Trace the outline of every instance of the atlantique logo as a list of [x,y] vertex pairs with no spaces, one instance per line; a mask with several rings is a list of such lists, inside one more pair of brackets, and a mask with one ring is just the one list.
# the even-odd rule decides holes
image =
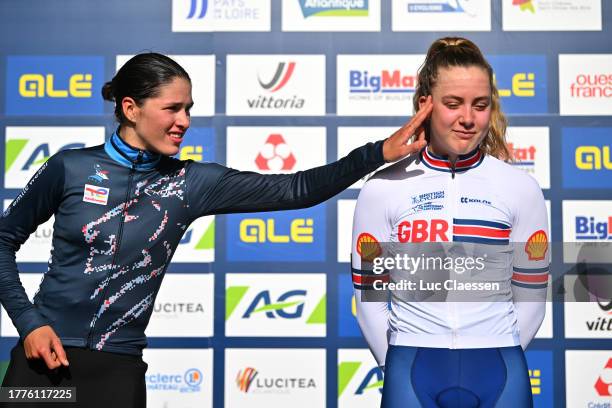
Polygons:
[[317,387],[316,383],[314,378],[302,377],[262,377],[255,368],[248,367],[243,370],[239,370],[236,377],[236,384],[239,390],[245,393],[254,393],[267,394],[271,393],[286,394],[292,390],[301,389],[313,389]]
[[[255,99],[247,99],[248,108],[273,109],[299,109],[304,108],[305,100],[294,95],[291,97],[283,97],[276,95],[266,96],[268,95],[260,95]],[[258,72],[258,82],[262,88],[270,93],[274,93],[284,88],[292,77],[296,66],[296,62],[279,62],[271,79],[267,81],[261,79],[262,75]]]
[[313,16],[318,17],[353,17],[357,16],[362,17],[369,15],[369,7],[368,0],[299,0],[299,2],[304,18],[308,18]]

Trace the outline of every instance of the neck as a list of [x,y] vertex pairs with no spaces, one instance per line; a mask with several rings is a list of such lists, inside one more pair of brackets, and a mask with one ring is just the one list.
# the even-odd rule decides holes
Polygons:
[[117,132],[118,134],[124,142],[134,149],[139,150],[148,151],[148,150],[141,138],[137,134],[134,128],[130,126],[120,126]]
[[430,152],[437,156],[444,157],[454,166],[456,162],[459,155],[458,154],[446,152],[445,150],[435,145],[435,143],[430,143],[428,147]]

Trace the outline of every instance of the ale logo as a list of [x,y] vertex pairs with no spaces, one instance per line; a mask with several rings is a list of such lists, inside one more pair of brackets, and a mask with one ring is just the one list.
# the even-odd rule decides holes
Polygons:
[[282,135],[278,134],[270,134],[262,147],[255,160],[255,163],[258,169],[264,171],[281,171],[279,170],[291,171],[294,167],[296,163],[296,159]]
[[[342,397],[345,392],[349,392],[353,396],[359,396],[364,394],[378,391],[379,394],[382,394],[382,388],[384,383],[382,370],[378,367],[374,367],[367,371],[366,374],[361,377],[357,375],[359,371],[363,372],[365,370],[360,370],[364,363],[359,361],[346,361],[340,363],[338,367],[338,398]],[[355,387],[348,387],[352,382]]]
[[[282,293],[274,302],[269,290],[265,290],[258,293],[253,297],[241,318],[248,319],[253,315],[258,314],[264,315],[269,319],[283,318],[286,319],[298,319],[303,317],[304,308],[306,300],[307,290],[292,290]],[[226,321],[230,318],[238,306],[245,297],[250,288],[247,286],[235,286],[227,288],[226,294]],[[305,324],[325,324],[326,318],[326,295],[322,296],[314,310],[307,316]]]

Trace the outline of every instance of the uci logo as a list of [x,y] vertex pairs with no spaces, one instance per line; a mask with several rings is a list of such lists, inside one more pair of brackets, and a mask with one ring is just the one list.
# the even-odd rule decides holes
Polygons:
[[[272,303],[269,291],[265,290],[255,296],[255,297],[241,318],[248,318],[253,314],[261,312],[264,312],[267,318],[271,318],[273,319],[277,317],[289,319],[301,318],[303,312],[305,299],[303,299],[307,293],[305,290],[293,290],[285,293],[278,297],[276,303]],[[292,312],[287,310],[296,307]],[[300,300],[292,300],[296,298]]]
[[240,221],[240,241],[247,243],[290,243],[290,242],[303,244],[308,243],[313,243],[314,226],[314,222],[312,218],[299,218],[292,220],[290,226],[288,234],[277,234],[275,230],[275,219],[270,219],[266,220],[255,218],[248,218]]
[[529,72],[521,72],[519,73],[515,73],[512,77],[511,85],[511,89],[498,89],[500,97],[509,97],[513,96],[520,97],[535,97],[535,73]]
[[575,164],[578,169],[583,170],[600,170],[603,168],[607,170],[612,170],[612,162],[610,158],[610,146],[605,146],[601,147],[597,146],[579,146],[575,152]]
[[74,74],[69,78],[68,89],[55,89],[55,78],[53,74],[24,74],[19,77],[19,94],[25,98],[67,98],[71,97],[76,98],[91,98],[92,94],[92,74]]

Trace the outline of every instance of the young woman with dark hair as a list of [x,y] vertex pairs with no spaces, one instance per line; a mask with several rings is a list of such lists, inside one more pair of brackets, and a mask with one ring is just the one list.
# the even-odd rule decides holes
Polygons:
[[[191,84],[188,74],[172,59],[156,53],[145,53],[131,58],[102,89],[104,98],[115,102],[115,116],[120,125],[103,146],[59,152],[49,159],[33,177],[0,219],[0,299],[20,334],[19,344],[13,349],[3,387],[77,387],[77,407],[144,407],[146,399],[144,374],[147,367],[140,356],[146,344],[145,332],[164,273],[183,234],[191,222],[204,215],[243,212],[284,210],[308,207],[330,198],[384,163],[397,160],[425,146],[424,134],[420,128],[430,109],[430,103],[408,123],[387,139],[358,148],[337,162],[293,174],[269,175],[238,171],[213,163],[198,163],[173,159],[190,124]],[[55,216],[53,247],[49,264],[33,304],[29,301],[19,280],[14,254],[32,232],[51,215]],[[35,406],[16,402],[17,407]]]

